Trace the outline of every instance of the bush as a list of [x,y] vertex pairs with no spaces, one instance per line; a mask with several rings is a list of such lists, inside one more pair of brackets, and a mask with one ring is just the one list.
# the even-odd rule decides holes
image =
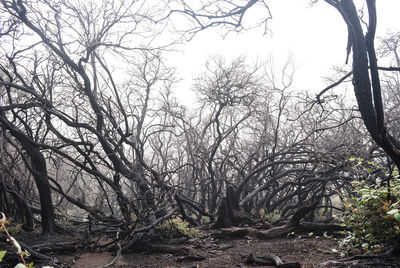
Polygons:
[[349,230],[345,232],[346,236],[340,244],[348,249],[354,247],[360,247],[367,251],[377,251],[388,245],[392,244],[395,240],[399,238],[400,230],[400,214],[399,210],[400,196],[400,179],[396,178],[390,182],[392,182],[390,187],[378,185],[374,186],[367,185],[365,182],[353,182],[355,188],[354,195],[348,198],[344,204],[345,208],[345,212],[341,216],[344,225]]
[[191,227],[190,227],[188,222],[184,221],[179,217],[178,217],[171,219],[157,225],[156,229],[161,233],[164,238],[169,239],[180,238],[178,237],[186,236],[190,238],[194,238],[202,236],[202,234],[198,229]]
[[276,209],[273,211],[269,213],[266,213],[266,211],[263,207],[261,210],[260,208],[259,214],[261,218],[271,223],[278,221],[282,219],[280,210]]

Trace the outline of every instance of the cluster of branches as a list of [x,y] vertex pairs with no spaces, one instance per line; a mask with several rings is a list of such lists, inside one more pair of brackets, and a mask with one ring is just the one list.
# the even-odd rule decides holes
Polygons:
[[[237,209],[257,217],[260,211],[269,212],[278,211],[283,218],[288,218],[301,208],[313,204],[323,207],[327,213],[339,208],[332,197],[351,189],[350,181],[363,175],[349,159],[354,156],[386,163],[386,159],[366,135],[357,111],[346,103],[343,96],[331,95],[316,103],[307,93],[295,94],[292,88],[294,69],[290,61],[279,70],[270,63],[250,67],[242,57],[229,62],[219,58],[210,59],[205,70],[193,84],[201,106],[192,110],[179,105],[172,95],[172,88],[176,80],[173,70],[163,63],[163,46],[155,46],[157,34],[168,25],[168,16],[178,11],[142,1],[103,1],[100,5],[61,1],[11,1],[1,0],[2,56],[0,63],[0,120],[2,149],[0,190],[1,210],[23,217],[29,229],[40,213],[43,233],[54,233],[56,216],[65,216],[67,211],[76,216],[83,214],[92,220],[117,222],[126,235],[149,230],[162,220],[178,214],[193,225],[201,224],[204,216],[215,222],[218,208],[224,201],[228,188]],[[223,1],[214,1],[219,8],[215,16],[194,12],[185,2],[177,1],[185,7],[179,12],[194,17],[200,28],[217,25],[212,21],[204,25],[210,19],[226,26],[225,19],[234,18],[240,26],[244,12],[259,1],[246,1],[246,5],[220,5]],[[398,62],[397,38],[393,36],[383,43],[381,55],[394,54]],[[398,91],[398,77],[394,74],[387,77],[387,88]],[[389,112],[399,108],[391,94],[392,104],[387,107]],[[394,141],[388,135],[382,142]],[[212,4],[201,8],[208,12]],[[393,131],[399,131],[393,123]]]

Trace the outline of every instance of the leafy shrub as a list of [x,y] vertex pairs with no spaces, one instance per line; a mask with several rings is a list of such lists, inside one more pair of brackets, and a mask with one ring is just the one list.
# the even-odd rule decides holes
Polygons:
[[172,239],[184,236],[186,236],[190,238],[194,238],[202,236],[202,233],[197,229],[189,226],[189,223],[183,220],[179,217],[178,217],[171,219],[157,225],[156,229],[161,233],[164,238],[168,239]]
[[376,251],[394,242],[400,236],[400,203],[400,179],[395,178],[392,182],[390,187],[380,185],[374,186],[367,185],[365,182],[353,182],[355,189],[355,194],[347,199],[344,204],[345,208],[345,212],[341,216],[344,225],[349,230],[345,232],[346,236],[341,242],[341,245],[348,249],[352,247],[361,247],[366,251],[372,250]]
[[259,214],[261,218],[269,222],[275,222],[281,220],[281,214],[280,210],[276,209],[273,211],[269,213],[268,214],[264,208],[262,208],[261,210],[260,208]]

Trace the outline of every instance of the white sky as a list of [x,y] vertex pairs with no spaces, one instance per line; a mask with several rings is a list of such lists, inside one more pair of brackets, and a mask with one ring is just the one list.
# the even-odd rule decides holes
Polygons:
[[[327,75],[333,65],[343,65],[346,58],[347,28],[338,12],[322,0],[313,7],[309,7],[309,0],[275,0],[269,1],[273,18],[269,23],[269,29],[272,30],[272,34],[263,35],[263,27],[239,33],[231,33],[224,39],[216,29],[209,29],[198,34],[184,48],[182,53],[174,54],[171,63],[177,66],[179,76],[185,79],[178,85],[176,92],[178,99],[185,103],[191,103],[194,99],[194,95],[190,90],[192,79],[203,70],[206,60],[211,56],[219,54],[229,58],[234,58],[240,56],[246,56],[249,61],[266,61],[272,54],[279,68],[279,62],[284,62],[289,54],[293,55],[297,69],[295,76],[295,89],[318,91],[326,85],[322,77]],[[382,36],[389,30],[395,31],[400,29],[400,0],[377,0],[378,23],[377,36]],[[244,20],[250,20],[258,15],[256,10],[246,16]]]

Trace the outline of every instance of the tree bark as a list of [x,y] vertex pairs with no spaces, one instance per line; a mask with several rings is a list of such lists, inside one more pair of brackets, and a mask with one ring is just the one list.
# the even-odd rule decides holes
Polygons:
[[227,189],[226,197],[221,202],[218,208],[218,217],[216,222],[213,227],[216,228],[225,228],[233,226],[237,226],[243,223],[250,223],[252,222],[249,216],[240,208],[238,200],[234,190],[230,185]]
[[353,80],[354,90],[359,110],[365,125],[369,133],[373,139],[390,157],[399,169],[400,167],[400,142],[389,134],[386,127],[385,122],[382,102],[381,89],[377,60],[375,52],[374,43],[377,19],[375,0],[367,0],[369,19],[367,36],[364,36],[357,10],[352,0],[343,0],[339,1],[325,0],[328,3],[335,7],[341,14],[348,28],[349,36],[349,43],[351,43],[353,51]]
[[40,200],[41,212],[42,234],[46,235],[54,233],[55,218],[50,186],[49,181],[47,174],[47,168],[45,159],[43,155],[32,140],[26,135],[17,129],[5,118],[4,114],[0,114],[0,126],[8,130],[13,137],[20,143],[23,149],[29,157],[31,164],[29,168],[32,173],[39,195]]

